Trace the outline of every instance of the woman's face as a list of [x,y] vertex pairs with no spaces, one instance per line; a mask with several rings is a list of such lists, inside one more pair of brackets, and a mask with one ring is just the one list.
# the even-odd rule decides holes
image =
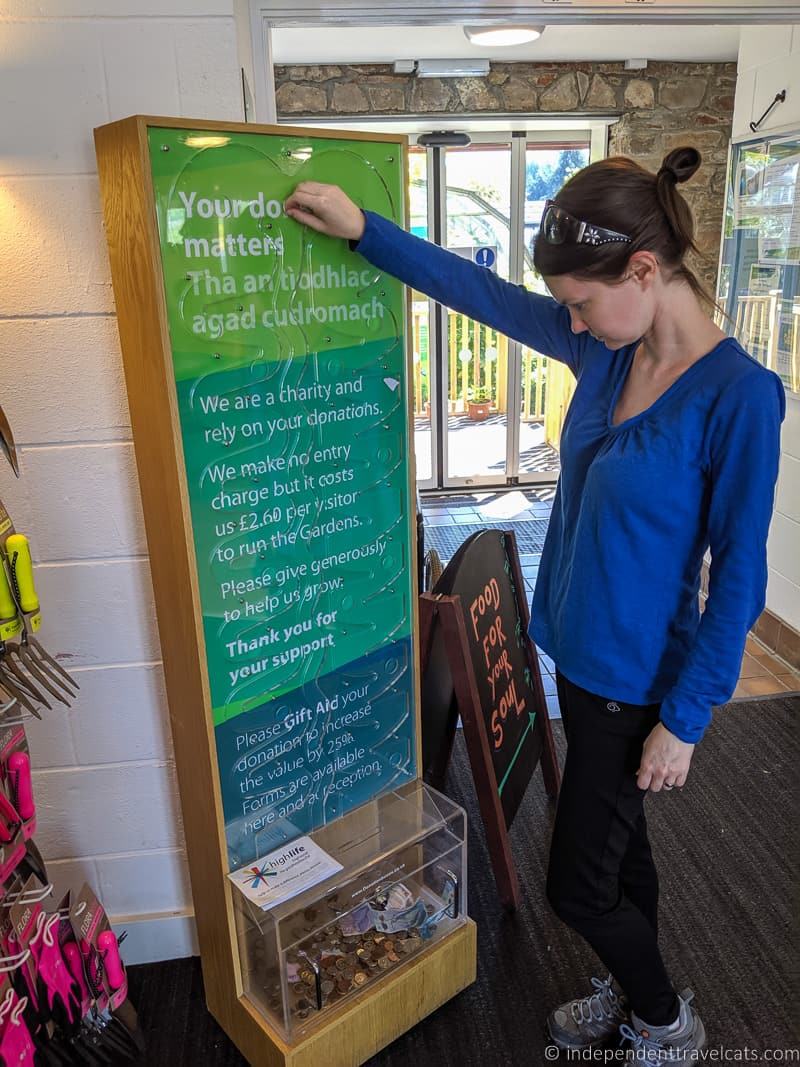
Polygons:
[[546,276],[545,281],[555,300],[567,307],[570,314],[572,331],[577,334],[587,331],[610,349],[615,350],[640,339],[652,325],[655,310],[652,304],[652,291],[650,286],[643,288],[636,276],[629,276],[624,281],[613,284],[580,278],[570,275]]

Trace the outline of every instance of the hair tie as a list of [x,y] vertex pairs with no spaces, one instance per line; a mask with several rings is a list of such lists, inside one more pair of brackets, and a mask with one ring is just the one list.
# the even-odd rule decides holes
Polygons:
[[670,166],[662,166],[657,173],[657,179],[659,179],[663,176],[669,176],[676,185],[678,183],[679,179],[677,172]]

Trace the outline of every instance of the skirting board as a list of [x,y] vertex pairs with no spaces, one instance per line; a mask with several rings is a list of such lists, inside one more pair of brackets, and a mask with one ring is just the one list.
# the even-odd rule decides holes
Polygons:
[[129,915],[111,915],[110,920],[116,932],[128,931],[122,947],[122,954],[126,965],[148,963],[199,955],[199,948],[193,911]]

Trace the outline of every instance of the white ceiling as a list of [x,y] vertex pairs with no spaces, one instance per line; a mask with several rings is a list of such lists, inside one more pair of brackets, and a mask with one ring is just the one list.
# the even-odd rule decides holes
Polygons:
[[488,48],[471,45],[458,25],[423,26],[305,26],[301,28],[272,27],[273,62],[280,64],[292,64],[393,62],[398,59],[457,59],[477,57],[512,61],[612,61],[639,58],[654,60],[713,61],[737,61],[740,27],[736,25],[594,25],[549,25],[541,38],[531,44],[510,48]]

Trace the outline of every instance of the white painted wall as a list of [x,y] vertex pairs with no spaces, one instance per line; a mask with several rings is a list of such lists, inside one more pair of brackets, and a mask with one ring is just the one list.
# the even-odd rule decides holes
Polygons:
[[[738,139],[752,136],[748,123],[758,118],[781,89],[787,88],[787,101],[776,106],[758,132],[800,131],[800,24],[793,26],[742,27],[732,137]],[[787,414],[783,430],[781,468],[768,550],[769,570],[767,608],[800,631],[800,400],[787,395]]]
[[176,957],[196,950],[191,898],[173,764],[160,653],[105,244],[92,137],[92,127],[135,113],[241,120],[242,116],[234,0],[0,0],[0,400],[13,427],[20,453],[21,478],[18,482],[0,457],[0,494],[20,530],[30,534],[44,616],[43,641],[76,675],[82,690],[71,711],[58,707],[29,728],[40,830],[36,837],[58,889],[89,880],[99,892],[114,922],[129,929],[124,955],[129,962]]

